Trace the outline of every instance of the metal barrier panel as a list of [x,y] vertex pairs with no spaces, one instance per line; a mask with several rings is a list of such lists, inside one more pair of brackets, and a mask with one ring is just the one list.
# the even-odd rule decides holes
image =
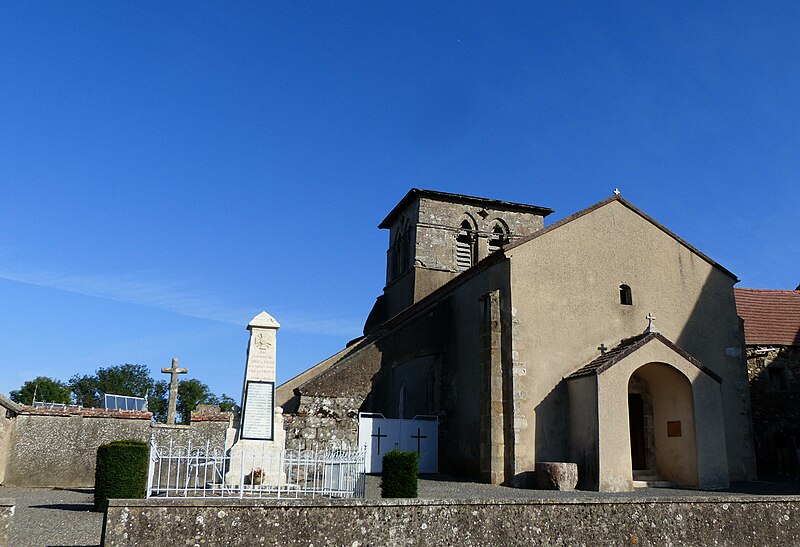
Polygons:
[[388,419],[377,413],[360,413],[359,418],[359,436],[358,446],[364,451],[366,472],[371,473],[382,473],[382,459],[384,454],[394,449],[406,451],[416,451],[419,455],[419,473],[438,473],[438,416],[417,416],[412,419]]

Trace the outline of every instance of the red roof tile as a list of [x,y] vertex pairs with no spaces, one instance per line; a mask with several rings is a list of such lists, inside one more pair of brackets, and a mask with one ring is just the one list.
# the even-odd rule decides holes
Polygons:
[[734,288],[738,315],[744,320],[745,340],[747,345],[800,345],[800,290],[778,290]]

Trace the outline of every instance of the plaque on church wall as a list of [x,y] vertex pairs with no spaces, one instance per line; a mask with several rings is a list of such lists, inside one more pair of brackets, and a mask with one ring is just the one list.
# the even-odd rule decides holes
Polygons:
[[255,440],[274,440],[274,382],[256,381],[247,381],[246,385],[242,416],[241,438]]

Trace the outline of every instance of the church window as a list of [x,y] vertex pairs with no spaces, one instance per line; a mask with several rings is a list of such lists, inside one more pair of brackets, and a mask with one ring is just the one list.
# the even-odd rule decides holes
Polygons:
[[620,302],[623,305],[632,305],[632,292],[630,287],[624,283],[619,286]]
[[463,271],[469,268],[474,264],[475,250],[475,233],[471,224],[465,219],[461,225],[456,240],[456,270]]
[[488,244],[489,254],[499,250],[509,242],[508,234],[504,226],[499,221],[493,226]]

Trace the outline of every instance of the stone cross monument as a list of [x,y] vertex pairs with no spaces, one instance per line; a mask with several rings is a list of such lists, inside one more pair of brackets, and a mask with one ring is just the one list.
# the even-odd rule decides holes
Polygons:
[[[276,378],[276,334],[281,325],[266,312],[262,312],[251,320],[246,329],[250,332],[241,402],[241,411],[239,423],[228,432],[226,444],[230,449],[230,465],[225,482],[231,482],[272,460],[277,458],[284,447],[285,435],[283,428],[282,409],[275,406],[274,397]],[[270,470],[262,469],[264,480],[269,480]]]
[[162,368],[161,372],[167,374],[171,375],[168,404],[167,425],[175,425],[178,388],[178,374],[184,374],[189,371],[185,368],[178,368],[178,357],[173,357],[171,368]]

